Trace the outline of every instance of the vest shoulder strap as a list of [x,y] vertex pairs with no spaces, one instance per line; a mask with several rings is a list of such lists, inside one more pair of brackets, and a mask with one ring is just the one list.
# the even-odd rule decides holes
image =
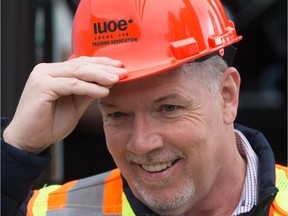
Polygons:
[[271,207],[269,216],[284,216],[288,215],[288,206],[287,202],[288,198],[288,167],[276,164],[276,186],[279,190],[273,203]]

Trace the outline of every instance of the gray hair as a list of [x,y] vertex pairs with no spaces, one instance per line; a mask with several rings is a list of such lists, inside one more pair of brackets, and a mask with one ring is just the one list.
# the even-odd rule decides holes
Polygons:
[[214,56],[209,58],[208,59],[201,62],[194,62],[188,63],[183,65],[183,70],[188,74],[190,74],[197,79],[198,79],[204,83],[212,94],[217,92],[219,90],[220,84],[221,79],[224,72],[228,67],[226,63],[223,59],[223,58],[217,55]]

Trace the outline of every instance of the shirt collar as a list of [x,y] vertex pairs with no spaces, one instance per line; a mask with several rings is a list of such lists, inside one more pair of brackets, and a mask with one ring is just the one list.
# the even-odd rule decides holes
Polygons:
[[252,148],[249,142],[243,134],[239,130],[235,130],[235,134],[237,147],[239,152],[244,159],[245,157],[245,159],[247,163],[247,168],[245,180],[241,198],[239,203],[232,215],[234,216],[242,214],[247,213],[257,204],[259,191],[258,190],[258,172],[259,162],[258,157]]

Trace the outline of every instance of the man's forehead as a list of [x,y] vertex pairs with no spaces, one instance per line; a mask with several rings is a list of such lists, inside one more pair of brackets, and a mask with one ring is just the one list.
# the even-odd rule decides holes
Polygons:
[[191,91],[194,85],[188,80],[187,76],[178,69],[169,72],[153,76],[140,80],[134,81],[118,84],[114,86],[110,89],[110,94],[106,97],[99,100],[100,105],[107,106],[111,106],[115,104],[132,103],[131,99],[132,100],[137,101],[144,101],[146,100],[153,103],[159,103],[165,101],[172,100],[176,100],[185,97],[191,97]]
[[110,89],[114,92],[118,90],[125,91],[125,89],[133,89],[133,88],[137,89],[141,88],[144,89],[148,88],[148,89],[154,86],[164,85],[168,83],[172,83],[177,84],[178,81],[181,81],[181,77],[185,74],[183,69],[183,66],[182,66],[177,67],[160,73],[140,79],[126,82],[122,83],[118,83]]
[[[178,93],[174,91],[170,91],[172,92],[165,92],[162,94],[154,95],[154,97],[151,97],[153,101],[151,102],[156,103],[160,103],[166,101],[173,100],[181,98],[181,94]],[[115,100],[110,100],[109,97],[105,97],[107,98],[99,99],[99,104],[103,106],[112,107],[113,107],[113,102],[115,102]],[[121,96],[123,97],[119,96],[120,100],[121,98],[125,99],[125,95]]]

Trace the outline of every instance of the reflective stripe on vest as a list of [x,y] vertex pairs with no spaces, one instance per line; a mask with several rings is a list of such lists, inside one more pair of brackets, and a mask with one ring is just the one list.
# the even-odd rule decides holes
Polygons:
[[90,216],[96,216],[108,214],[116,215],[135,216],[125,195],[122,189],[122,181],[119,170],[115,168],[115,170],[98,175],[76,181],[69,182],[61,186],[52,186],[46,187],[35,192],[28,204],[27,215],[30,216],[57,216],[61,215],[77,216],[81,215]]
[[287,216],[288,214],[288,168],[280,165],[276,165],[276,186],[279,190],[274,201],[273,202],[270,209],[269,216]]

